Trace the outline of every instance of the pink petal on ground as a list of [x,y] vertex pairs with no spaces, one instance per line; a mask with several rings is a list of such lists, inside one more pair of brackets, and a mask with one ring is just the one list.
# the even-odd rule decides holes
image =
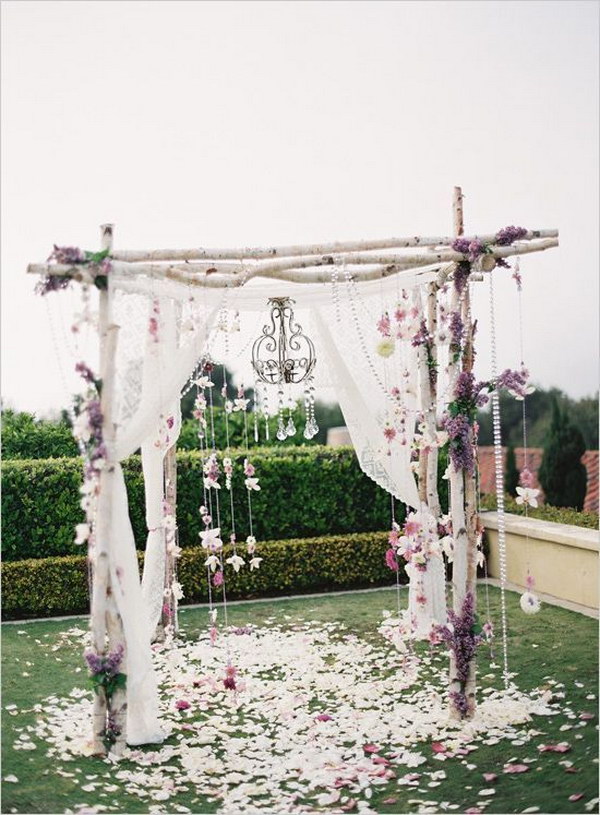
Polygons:
[[493,773],[483,773],[483,777],[486,782],[492,782],[496,781],[498,777],[497,774]]
[[576,794],[574,794],[570,795],[568,799],[570,802],[574,802],[578,801],[584,797],[584,794],[580,793]]
[[446,746],[443,743],[439,742],[432,742],[431,748],[434,753],[445,753],[447,750]]
[[368,753],[375,753],[379,752],[381,748],[374,744],[370,743],[363,746],[363,750]]
[[594,719],[595,717],[593,713],[587,712],[582,712],[579,717],[580,720],[588,721]]
[[530,766],[523,764],[508,764],[504,766],[503,772],[508,773],[517,774],[526,772],[530,770]]
[[578,773],[579,771],[577,768],[573,767],[567,767],[566,769],[565,767],[565,772],[575,774],[573,773]]
[[564,753],[569,752],[571,748],[569,744],[565,742],[561,742],[556,744],[546,744],[538,745],[538,752],[549,752]]
[[375,756],[372,760],[373,764],[378,764],[389,765],[390,763],[388,759],[384,757],[379,756]]
[[472,807],[465,810],[466,815],[478,815],[483,811],[477,807]]
[[356,799],[349,799],[349,801],[345,804],[341,806],[340,807],[341,810],[345,812],[349,812],[355,809],[357,805],[357,803]]
[[332,720],[331,716],[325,713],[324,713],[316,715],[315,717],[315,721],[320,721],[324,722]]
[[382,802],[383,804],[392,805],[396,803],[397,803],[398,799],[394,797],[389,797],[391,798],[384,799]]

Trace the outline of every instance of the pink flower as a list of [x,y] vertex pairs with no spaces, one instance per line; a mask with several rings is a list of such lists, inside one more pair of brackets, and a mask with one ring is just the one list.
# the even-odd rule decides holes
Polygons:
[[390,569],[394,571],[398,571],[398,564],[394,550],[391,548],[386,551],[385,559],[386,564]]
[[419,522],[415,521],[407,520],[405,524],[405,535],[411,537],[409,536],[414,536],[418,534],[420,530],[421,526]]
[[390,336],[390,319],[387,312],[382,316],[377,323],[377,329],[385,338]]
[[381,748],[377,745],[372,743],[368,743],[368,744],[363,745],[363,749],[365,752],[370,754],[379,752]]
[[390,442],[395,438],[396,434],[396,430],[392,427],[385,427],[383,433],[385,438],[388,442],[389,443]]
[[519,480],[521,486],[528,488],[534,488],[534,477],[532,473],[527,466],[521,471]]
[[248,459],[244,459],[244,474],[248,477],[253,477],[255,473],[255,469]]
[[328,714],[324,713],[322,713],[315,716],[315,721],[325,722],[327,721],[331,721],[332,717]]
[[217,627],[213,625],[210,629],[210,637],[211,645],[215,644],[217,639],[218,633]]
[[212,578],[213,586],[218,587],[222,586],[223,582],[223,576],[222,571],[217,571]]
[[190,703],[186,700],[182,699],[176,701],[175,706],[177,710],[181,711],[189,709],[191,707]]

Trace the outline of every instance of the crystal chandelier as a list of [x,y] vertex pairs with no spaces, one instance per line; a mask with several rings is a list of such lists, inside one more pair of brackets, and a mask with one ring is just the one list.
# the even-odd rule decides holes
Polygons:
[[278,421],[277,438],[282,441],[295,434],[296,430],[292,416],[292,404],[290,400],[288,422],[284,422],[283,409],[284,385],[296,385],[304,382],[304,399],[306,415],[306,424],[303,435],[307,439],[312,439],[319,429],[314,417],[314,388],[312,376],[316,363],[315,347],[311,339],[304,334],[300,325],[295,322],[294,313],[292,305],[295,301],[288,297],[275,297],[268,300],[270,308],[270,322],[263,327],[261,335],[254,341],[252,349],[252,365],[257,379],[268,385],[278,386]]

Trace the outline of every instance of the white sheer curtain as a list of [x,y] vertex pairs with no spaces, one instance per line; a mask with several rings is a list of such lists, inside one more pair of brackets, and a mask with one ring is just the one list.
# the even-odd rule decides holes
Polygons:
[[[159,416],[153,433],[141,446],[148,534],[145,548],[142,593],[145,605],[150,636],[151,638],[160,619],[164,600],[163,595],[166,558],[163,504],[165,497],[164,470],[164,458],[169,449],[176,444],[181,428],[181,416],[180,401],[178,395]],[[142,386],[142,400],[146,400],[152,389],[161,388],[161,362],[176,357],[178,336],[176,314],[179,304],[165,297],[159,297],[149,302],[150,316],[157,320],[157,335],[147,334]]]
[[[132,745],[159,742],[164,738],[158,715],[158,690],[152,663],[148,609],[142,593],[135,543],[129,515],[127,494],[120,462],[153,439],[161,417],[173,405],[206,345],[207,335],[213,321],[216,309],[212,308],[204,311],[198,310],[196,322],[186,333],[185,341],[175,349],[170,341],[146,342],[147,322],[138,315],[137,319],[143,352],[137,363],[139,377],[135,377],[136,361],[134,357],[128,360],[127,370],[120,370],[115,387],[115,419],[118,416],[114,449],[108,451],[109,463],[102,476],[99,512],[103,512],[108,519],[108,541],[112,584],[118,610],[122,618],[127,651],[127,742]],[[155,456],[151,463],[146,459],[150,480],[148,496],[158,496],[158,506],[149,507],[149,524],[153,523],[162,510],[158,471],[162,480],[162,460],[159,467]],[[114,306],[111,319],[125,329],[119,340],[125,339],[130,328],[125,321],[134,310],[123,305],[112,282],[111,297]],[[165,299],[161,304],[161,323],[168,334],[173,325],[173,302]],[[141,300],[146,309],[152,292]]]

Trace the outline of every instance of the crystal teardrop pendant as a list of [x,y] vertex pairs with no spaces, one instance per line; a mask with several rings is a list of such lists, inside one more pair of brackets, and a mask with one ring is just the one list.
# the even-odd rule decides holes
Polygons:
[[308,440],[312,439],[313,436],[310,424],[308,421],[304,429],[303,434],[304,438]]
[[277,431],[276,436],[279,441],[284,441],[287,437],[287,431],[281,416],[279,419]]
[[290,416],[288,420],[286,428],[286,432],[288,437],[294,436],[296,432],[296,428],[295,425],[291,416]]

